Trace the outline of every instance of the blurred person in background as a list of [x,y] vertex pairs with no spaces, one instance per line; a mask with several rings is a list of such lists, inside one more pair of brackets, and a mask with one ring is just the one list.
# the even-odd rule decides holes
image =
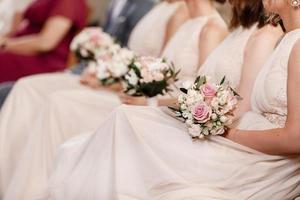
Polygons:
[[91,11],[89,14],[88,21],[89,24],[97,25],[99,24],[103,24],[105,20],[107,11],[110,1],[111,0],[87,0],[87,2]]
[[87,8],[84,0],[57,0],[35,0],[22,14],[18,21],[13,22],[18,25],[15,32],[10,33],[8,36],[0,36],[0,83],[8,81],[14,81],[22,77],[29,75],[63,70],[66,66],[69,50],[70,43],[75,34],[84,27],[87,16]]
[[[103,14],[100,14],[100,18],[97,23],[101,26],[103,24],[103,29],[107,32],[116,37],[118,41],[122,43],[122,45],[126,45],[130,34],[132,30],[142,17],[155,5],[156,1],[154,0],[111,0],[113,1],[105,0],[101,0],[100,6],[104,6],[100,8],[94,8],[94,5],[96,5],[96,0],[88,0],[90,7],[94,9],[92,12],[105,12],[107,16],[103,17]],[[15,82],[11,81],[0,84],[0,109],[13,86]],[[76,65],[71,68],[71,73],[76,74],[81,74],[86,65],[81,63]],[[1,58],[0,60],[0,72],[1,70]],[[93,20],[93,15],[92,18],[90,22],[94,21]],[[67,66],[66,62],[63,67]],[[0,59],[1,57],[1,49],[0,51]],[[100,22],[105,19],[103,23]],[[11,1],[9,0],[3,0],[6,1]],[[0,81],[0,83],[4,81]],[[29,1],[25,0],[23,1]]]
[[110,4],[107,16],[107,20],[103,26],[103,29],[108,33],[117,38],[118,42],[120,42],[124,46],[126,46],[128,41],[129,36],[132,30],[138,22],[154,5],[156,1],[154,0],[111,0],[111,4]]

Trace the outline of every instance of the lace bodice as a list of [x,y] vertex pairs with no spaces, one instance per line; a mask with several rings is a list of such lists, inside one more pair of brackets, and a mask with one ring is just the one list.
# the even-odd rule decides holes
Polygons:
[[199,65],[199,42],[200,34],[207,21],[211,17],[220,17],[217,13],[216,15],[212,15],[208,17],[200,17],[189,20],[182,25],[177,32],[168,43],[163,53],[162,52],[162,57],[166,58],[174,63],[177,68],[181,70],[180,77],[194,77],[198,69]]
[[165,40],[165,34],[168,22],[173,15],[181,4],[183,3],[179,2],[171,3],[166,2],[162,2],[156,6],[144,17],[140,21],[136,26],[131,34],[128,45],[130,49],[136,52],[141,55],[145,56],[149,56],[158,57],[162,51]]
[[233,87],[237,87],[240,81],[242,66],[244,58],[244,51],[247,43],[250,37],[255,30],[257,29],[255,24],[251,29],[245,29],[241,27],[234,31],[224,40],[222,44],[213,51],[206,61],[199,70],[198,74],[210,76],[214,82],[219,82],[225,76],[230,83]]
[[260,113],[272,123],[279,127],[283,127],[285,124],[287,113],[287,79],[288,75],[287,71],[289,59],[290,54],[294,45],[299,38],[300,40],[300,29],[298,29],[293,31],[286,34],[271,56],[262,69],[257,78],[252,95],[252,110],[258,113]]

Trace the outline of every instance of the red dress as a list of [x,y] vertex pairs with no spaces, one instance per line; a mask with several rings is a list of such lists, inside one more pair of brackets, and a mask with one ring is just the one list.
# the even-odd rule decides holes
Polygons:
[[48,19],[53,16],[63,16],[69,18],[73,23],[72,27],[55,49],[50,52],[40,54],[32,56],[22,55],[6,52],[0,52],[0,82],[13,81],[25,76],[41,73],[53,72],[63,70],[66,66],[68,55],[70,42],[76,33],[85,26],[85,22],[87,11],[85,0],[37,0],[25,11],[24,19],[27,20],[27,25],[13,37],[19,37],[32,34],[39,33],[42,29]]

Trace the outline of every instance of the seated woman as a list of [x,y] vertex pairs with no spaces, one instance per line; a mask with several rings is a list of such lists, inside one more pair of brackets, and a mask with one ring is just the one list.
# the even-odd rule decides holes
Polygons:
[[[299,93],[296,92],[300,83],[300,56],[300,21],[294,20],[300,17],[300,1],[281,1],[265,0],[268,9],[279,14],[282,18],[287,32],[265,64],[261,68],[256,65],[249,65],[243,69],[240,87],[242,93],[252,91],[252,95],[248,95],[241,103],[238,109],[251,110],[243,116],[238,128],[230,130],[224,137],[218,136],[213,136],[202,141],[194,142],[187,132],[185,125],[155,108],[122,106],[114,112],[91,138],[82,143],[72,144],[76,147],[67,154],[60,156],[56,172],[53,176],[53,184],[50,191],[54,200],[67,199],[122,199],[188,200],[237,199],[260,199],[287,200],[294,199],[300,195],[300,128],[299,124],[300,112]],[[253,55],[245,54],[253,63],[264,54],[254,46],[250,45]],[[258,47],[264,49],[270,41],[266,40],[256,40]],[[64,147],[70,150],[71,142]]]
[[22,77],[29,75],[48,72],[52,72],[62,70],[66,67],[66,62],[68,57],[69,47],[71,41],[73,37],[80,29],[84,27],[87,13],[86,5],[84,0],[35,0],[24,13],[22,18],[19,22],[17,31],[6,37],[0,37],[0,83],[8,81],[14,81]]

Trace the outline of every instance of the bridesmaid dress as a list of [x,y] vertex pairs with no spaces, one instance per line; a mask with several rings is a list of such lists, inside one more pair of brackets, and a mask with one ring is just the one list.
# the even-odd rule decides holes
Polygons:
[[[184,124],[167,115],[158,108],[149,107],[119,106],[100,127],[98,131],[87,140],[77,143],[76,148],[71,149],[72,155],[61,153],[58,159],[58,164],[52,177],[49,189],[51,198],[57,200],[77,200],[82,199],[89,200],[104,199],[135,200],[139,199],[152,200],[197,200],[201,199],[210,200],[238,200],[242,199],[253,200],[263,199],[286,200],[292,200],[300,195],[300,156],[276,156],[268,155],[230,141],[225,138],[218,136],[202,141],[194,142],[187,133]],[[287,116],[287,69],[291,50],[296,42],[300,40],[300,28],[287,34],[263,67],[256,81],[251,100],[252,110],[243,117],[238,129],[253,130],[262,130],[283,127]],[[66,143],[61,150],[68,149],[72,144]]]
[[167,25],[169,21],[174,14],[183,3],[181,2],[177,2],[171,3],[164,1],[155,6],[149,13],[140,20],[132,32],[129,39],[128,47],[135,52],[137,52],[141,55],[146,56],[159,57],[163,50],[164,45],[165,41],[165,35],[166,31]]
[[[18,199],[30,200],[42,196],[48,181],[49,174],[53,165],[54,156],[60,144],[61,144],[69,138],[87,131],[95,130],[100,123],[107,117],[110,112],[120,104],[119,98],[115,93],[108,91],[80,90],[55,92],[48,97],[38,116],[26,125],[26,129],[19,130],[18,127],[13,128],[15,132],[1,132],[3,138],[2,142],[5,148],[2,149],[4,160],[0,162],[2,173],[6,175],[6,179],[3,185],[8,187],[4,192],[4,200],[20,200]],[[202,29],[210,17],[221,17],[218,15],[213,15],[208,17],[200,17],[189,20],[181,26],[179,30],[169,42],[163,54],[168,60],[173,61],[176,66],[183,66],[188,69],[183,70],[183,75],[190,77],[197,73],[198,68],[199,56],[198,46],[199,42],[199,36]],[[9,156],[12,155],[14,159]]]

